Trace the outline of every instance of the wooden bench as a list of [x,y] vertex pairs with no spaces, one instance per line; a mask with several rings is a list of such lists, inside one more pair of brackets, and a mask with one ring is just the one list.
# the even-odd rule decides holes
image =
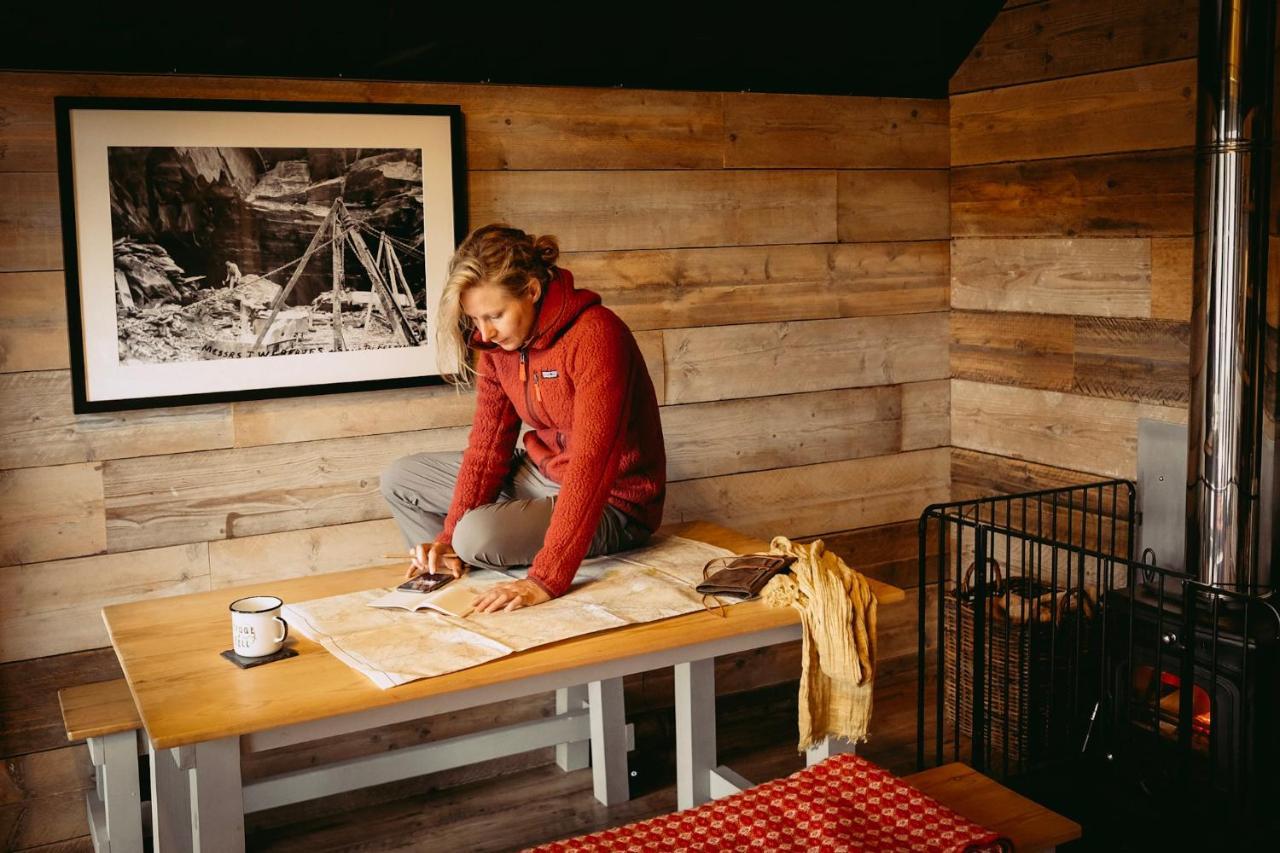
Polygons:
[[120,679],[65,688],[58,693],[67,736],[70,741],[86,740],[94,769],[96,789],[85,794],[91,836],[95,851],[120,853],[143,850],[143,833],[138,765],[139,739],[142,723],[126,680]]
[[1053,850],[1056,846],[1081,838],[1082,832],[1080,825],[1010,790],[962,763],[950,763],[904,777],[903,781],[961,815],[1012,840],[1016,851]]

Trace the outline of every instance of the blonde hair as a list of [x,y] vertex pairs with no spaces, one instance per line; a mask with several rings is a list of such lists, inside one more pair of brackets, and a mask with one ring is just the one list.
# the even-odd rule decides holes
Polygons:
[[550,235],[534,236],[504,223],[493,223],[473,230],[456,250],[450,262],[447,280],[440,300],[437,327],[437,338],[441,354],[453,354],[459,372],[445,378],[458,385],[471,385],[476,374],[469,345],[474,327],[462,308],[462,295],[471,288],[483,284],[494,284],[504,288],[514,299],[528,295],[532,279],[539,280],[544,292],[552,278],[559,251],[558,239]]

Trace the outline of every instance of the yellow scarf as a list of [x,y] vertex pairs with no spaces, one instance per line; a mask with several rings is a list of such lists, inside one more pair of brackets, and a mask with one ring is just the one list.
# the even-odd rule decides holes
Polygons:
[[838,737],[854,743],[866,740],[872,705],[872,691],[876,637],[876,600],[865,578],[833,553],[827,552],[821,539],[805,545],[777,536],[771,540],[770,553],[796,556],[790,574],[776,574],[762,591],[762,597],[771,607],[790,606],[798,610],[803,624],[802,663],[799,697],[799,749],[803,751],[827,737]]

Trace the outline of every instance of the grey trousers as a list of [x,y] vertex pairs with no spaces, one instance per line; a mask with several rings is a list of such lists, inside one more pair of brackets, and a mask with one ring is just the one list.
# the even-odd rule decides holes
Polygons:
[[[542,546],[561,486],[543,475],[522,448],[517,450],[507,479],[496,502],[477,507],[462,515],[452,535],[452,548],[467,565],[488,568],[528,567]],[[417,453],[397,459],[381,474],[380,491],[387,501],[409,548],[434,541],[441,532],[451,503],[462,456],[462,451]],[[592,557],[637,547],[649,537],[649,531],[621,510],[607,503],[586,556]]]

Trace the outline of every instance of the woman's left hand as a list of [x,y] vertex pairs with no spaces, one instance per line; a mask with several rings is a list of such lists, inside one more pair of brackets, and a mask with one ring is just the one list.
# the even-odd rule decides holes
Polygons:
[[495,612],[499,610],[512,611],[523,607],[536,605],[550,600],[551,596],[536,583],[525,579],[521,579],[496,585],[477,597],[472,606],[473,612],[486,613]]

